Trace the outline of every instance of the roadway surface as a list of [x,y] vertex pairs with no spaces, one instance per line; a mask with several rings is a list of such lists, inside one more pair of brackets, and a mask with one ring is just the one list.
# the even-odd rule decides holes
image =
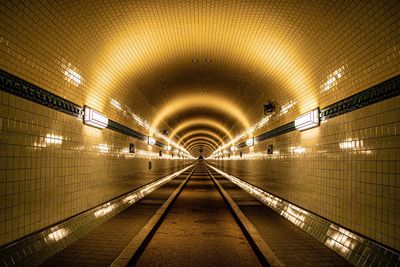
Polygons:
[[[173,196],[179,186],[182,188],[171,203],[165,214],[142,245],[140,250],[133,251],[129,266],[257,266],[266,265],[259,253],[250,244],[252,238],[243,233],[240,222],[235,219],[231,210],[219,191],[206,169],[206,165],[202,160],[195,167],[183,173],[173,180],[150,194],[80,239],[45,261],[41,266],[110,266],[129,243],[140,235],[148,222],[171,196]],[[261,237],[284,266],[349,266],[348,262],[247,193],[208,167],[208,169],[215,179],[238,206],[243,213],[258,231]]]

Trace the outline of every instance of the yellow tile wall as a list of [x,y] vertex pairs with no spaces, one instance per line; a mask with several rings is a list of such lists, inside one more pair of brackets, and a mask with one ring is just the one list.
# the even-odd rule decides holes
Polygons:
[[[93,207],[179,169],[188,163],[178,159],[172,160],[170,156],[165,154],[160,158],[147,158],[137,153],[133,155],[128,153],[129,143],[134,143],[138,150],[158,152],[159,148],[149,146],[142,142],[107,129],[100,130],[84,125],[81,120],[0,91],[0,219],[0,244],[4,244]],[[152,170],[148,169],[148,160],[152,161]]]
[[[158,110],[176,96],[184,96],[187,91],[209,89],[209,94],[223,96],[240,107],[251,123],[262,117],[262,105],[268,100],[277,100],[278,108],[292,100],[297,104],[280,120],[284,120],[318,106],[325,106],[393,76],[399,73],[400,44],[399,37],[399,6],[395,0],[323,2],[316,0],[300,3],[295,0],[280,2],[225,0],[205,1],[134,1],[109,3],[100,1],[84,2],[61,1],[45,3],[37,1],[3,1],[0,6],[2,14],[0,29],[0,67],[81,105],[89,104],[117,119],[125,119],[110,104],[111,99],[117,99],[148,120],[154,118]],[[82,76],[82,83],[77,87],[65,81],[63,63],[68,65]],[[342,77],[326,92],[321,88],[333,73],[343,67]],[[200,64],[193,66],[192,58],[213,57],[213,64]],[[173,128],[174,122],[185,118],[185,114],[173,114],[168,120]],[[239,123],[232,128],[238,132],[242,130]]]
[[[217,1],[54,1],[1,1],[0,6],[0,68],[80,105],[87,104],[106,114],[112,119],[139,131],[144,130],[109,103],[114,99],[149,121],[158,113],[154,103],[164,104],[176,94],[178,85],[200,83],[204,88],[210,82],[214,91],[240,105],[251,123],[262,117],[262,104],[269,99],[276,100],[280,106],[292,100],[297,104],[285,114],[277,117],[255,134],[266,131],[292,120],[301,113],[318,106],[323,107],[383,81],[400,73],[400,5],[394,0],[354,1],[237,1],[233,0]],[[271,158],[225,162],[224,167],[280,196],[392,247],[399,249],[399,190],[398,99],[394,99],[330,120],[319,128],[303,133],[290,133],[255,146],[256,151],[265,149],[266,143],[273,142],[280,154]],[[147,173],[147,160],[126,158],[118,152],[133,140],[106,130],[100,131],[89,128],[71,117],[9,95],[1,93],[0,245],[107,200],[155,177]],[[154,173],[160,174],[177,167],[177,161],[154,160]],[[81,85],[76,86],[65,80],[63,64],[82,75]],[[336,70],[342,67],[344,71],[337,84],[325,91],[321,88]],[[364,147],[351,150],[340,150],[339,144],[350,138],[357,139]],[[213,64],[203,68],[192,67],[192,58],[212,56]],[[44,145],[47,133],[63,136],[63,143]],[[289,147],[305,147],[307,154],[292,154]],[[111,153],[99,153],[98,144],[109,144]],[[207,81],[208,74],[223,73],[216,81]],[[175,114],[170,122],[184,118],[184,114]],[[232,128],[237,134],[243,130],[238,123]]]
[[[400,116],[400,96],[328,120],[319,127],[302,132],[296,131],[263,141],[250,148],[243,148],[244,158],[232,158],[239,155],[240,151],[236,151],[230,160],[210,161],[225,171],[245,180],[297,205],[397,250],[400,248]],[[267,146],[273,144],[274,154],[267,155]],[[248,157],[252,153],[263,153],[257,156]]]

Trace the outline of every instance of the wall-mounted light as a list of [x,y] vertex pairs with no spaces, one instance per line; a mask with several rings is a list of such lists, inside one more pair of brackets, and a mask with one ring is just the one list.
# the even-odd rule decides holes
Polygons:
[[254,145],[254,138],[252,138],[247,140],[246,141],[246,145],[249,146],[249,147]]
[[167,151],[171,151],[172,147],[171,146],[167,146],[166,149]]
[[231,146],[230,150],[233,152],[237,150],[236,146]]
[[314,127],[319,126],[320,120],[319,114],[320,116],[319,108],[317,108],[304,114],[295,119],[295,125],[296,129],[300,130],[304,130],[309,129]]
[[100,129],[105,128],[107,127],[108,123],[108,119],[106,116],[95,110],[86,106],[84,108],[84,123],[87,125],[89,125]]
[[149,136],[148,139],[148,144],[151,145],[155,145],[156,144],[156,140],[153,138]]

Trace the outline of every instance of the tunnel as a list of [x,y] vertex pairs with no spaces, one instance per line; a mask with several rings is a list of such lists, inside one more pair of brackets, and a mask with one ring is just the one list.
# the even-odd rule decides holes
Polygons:
[[394,0],[345,1],[251,0],[170,0],[166,1],[120,0],[56,1],[2,0],[0,8],[0,266],[370,266],[400,266],[400,3]]

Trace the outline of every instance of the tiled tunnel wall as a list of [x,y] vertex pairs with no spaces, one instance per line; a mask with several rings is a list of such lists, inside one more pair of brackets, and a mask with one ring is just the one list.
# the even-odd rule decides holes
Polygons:
[[[327,120],[319,127],[302,132],[296,131],[281,135],[261,142],[252,147],[236,151],[224,159],[209,161],[214,165],[229,173],[245,180],[301,207],[395,249],[400,250],[400,136],[400,96]],[[273,154],[267,154],[268,145],[273,145]],[[241,151],[244,157],[239,157]]]
[[[276,195],[400,251],[400,173],[399,114],[400,101],[398,97],[329,120],[318,128],[304,132],[292,132],[255,145],[253,152],[265,152],[268,144],[274,144],[274,154],[251,159],[223,160],[216,164],[224,170],[253,183]],[[153,169],[148,171],[148,159],[138,157],[132,158],[123,151],[133,139],[106,129],[101,131],[85,126],[75,118],[1,92],[0,115],[1,124],[0,161],[0,244],[4,244],[103,202],[179,168],[180,160],[153,159]],[[117,33],[126,36],[129,32],[116,33],[114,21],[118,16],[110,6],[90,7],[92,17],[81,16],[68,7],[52,6],[36,2],[27,8],[22,1],[16,4],[11,1],[0,3],[2,10],[0,28],[0,68],[82,106],[86,104],[101,111],[114,120],[142,132],[141,128],[126,117],[126,110],[117,109],[110,104],[113,98],[124,101],[122,107],[130,107],[131,111],[145,118],[152,118],[156,111],[130,82],[129,72],[120,71],[127,61],[121,54],[117,57],[103,47],[119,44]],[[304,44],[299,53],[305,61],[295,63],[304,69],[304,77],[291,77],[297,73],[286,72],[284,78],[296,82],[306,78],[311,91],[304,92],[298,91],[282,94],[287,83],[278,83],[272,95],[283,102],[293,99],[300,107],[294,106],[259,131],[272,129],[292,120],[301,113],[318,105],[325,106],[399,74],[400,42],[399,35],[393,34],[400,26],[396,16],[399,6],[393,1],[373,1],[367,6],[360,5],[337,25],[315,25],[311,28],[301,17],[294,17],[292,31],[281,32],[282,40],[291,40],[290,34],[295,33],[309,38],[315,46]],[[80,84],[69,81],[64,72],[73,70],[81,75]],[[331,17],[343,13],[338,7],[327,12]],[[147,146],[137,142],[137,149],[148,150]],[[334,76],[337,81],[328,83]],[[293,11],[302,15],[303,10]],[[115,74],[117,79],[110,79]]]
[[[0,91],[0,246],[98,205],[147,183],[178,170],[190,163],[169,155],[163,151],[164,156],[151,158],[137,153],[133,155],[128,153],[129,143],[134,143],[137,150],[159,153],[160,148],[149,146],[133,138],[106,129],[100,130],[85,125],[76,118]],[[4,1],[1,5],[0,48],[0,68],[55,94],[81,105],[88,105],[99,110],[112,119],[144,134],[148,134],[144,128],[133,122],[131,113],[147,118],[154,114],[154,110],[137,90],[126,91],[131,97],[119,94],[118,99],[125,99],[119,109],[112,105],[106,87],[130,87],[116,79],[111,85],[101,79],[101,84],[94,84],[88,76],[96,76],[101,74],[78,69],[71,62],[87,67],[88,57],[98,57],[97,50],[91,45],[91,53],[81,55],[82,46],[73,40],[65,41],[64,36],[70,36],[70,32],[61,33],[55,25],[40,19],[39,13],[49,19],[57,19],[38,3],[41,8],[27,10],[22,2],[18,3],[18,7],[9,1],[6,8]],[[71,70],[83,74],[79,84],[64,73]],[[19,17],[18,21],[14,23],[4,21],[6,15]],[[102,90],[88,90],[100,86]],[[153,163],[149,171],[149,161]]]
[[[85,125],[76,118],[0,91],[1,128],[0,157],[0,240],[0,244],[4,244],[81,212],[99,205],[129,191],[182,168],[189,162],[164,154],[160,159],[158,156],[150,158],[139,154],[139,150],[146,151],[160,151],[155,147],[149,147],[145,143],[107,129],[100,130]],[[128,154],[129,143],[134,143],[136,147],[136,154]],[[153,163],[149,170],[149,161]]]

